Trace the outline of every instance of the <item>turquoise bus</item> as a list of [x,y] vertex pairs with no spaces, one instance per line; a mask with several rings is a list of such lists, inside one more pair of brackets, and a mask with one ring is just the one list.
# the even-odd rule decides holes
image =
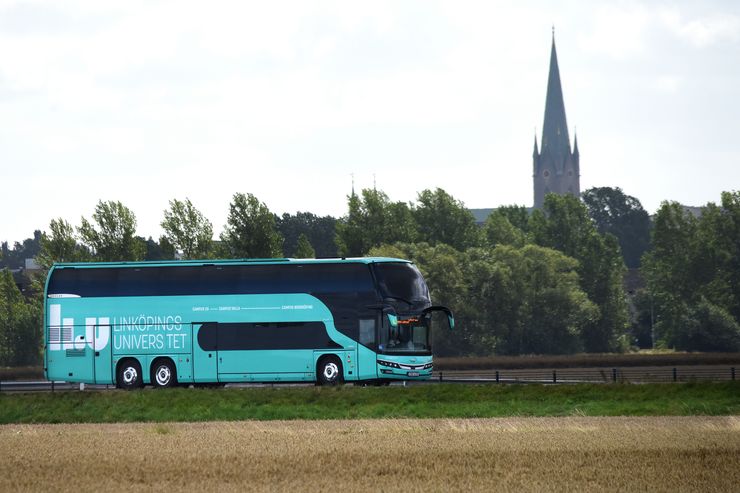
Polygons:
[[48,274],[45,289],[45,377],[49,380],[114,385],[129,390],[149,384],[158,387],[195,384],[212,385],[240,382],[313,382],[329,385],[345,382],[387,383],[393,380],[428,379],[432,371],[431,330],[450,330],[455,324],[450,309],[432,305],[427,287],[418,269],[410,261],[388,258],[358,258],[354,259],[262,259],[240,260],[54,264]]

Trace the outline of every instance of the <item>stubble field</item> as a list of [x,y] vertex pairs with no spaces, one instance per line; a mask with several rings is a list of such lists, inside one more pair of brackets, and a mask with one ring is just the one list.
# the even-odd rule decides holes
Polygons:
[[228,491],[243,490],[312,491],[597,491],[736,491],[740,482],[740,416],[722,417],[581,417],[295,421],[237,421],[233,422],[26,425],[0,425],[0,491],[34,490],[77,491],[110,490],[149,490]]

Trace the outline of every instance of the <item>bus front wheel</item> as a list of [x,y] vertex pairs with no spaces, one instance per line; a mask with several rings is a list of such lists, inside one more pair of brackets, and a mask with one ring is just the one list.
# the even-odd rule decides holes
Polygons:
[[128,359],[119,363],[117,374],[117,383],[119,387],[125,390],[132,390],[143,386],[143,383],[141,367],[138,361],[134,359]]
[[177,379],[174,364],[168,359],[161,359],[154,362],[152,368],[151,381],[154,386],[160,388],[165,388],[175,386],[177,383]]
[[318,382],[321,385],[336,385],[343,382],[343,372],[341,363],[339,359],[333,356],[323,358],[319,361],[317,370]]

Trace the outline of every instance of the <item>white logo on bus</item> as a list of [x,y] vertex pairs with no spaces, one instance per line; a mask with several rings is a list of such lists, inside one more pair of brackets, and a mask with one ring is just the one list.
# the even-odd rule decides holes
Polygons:
[[94,350],[99,350],[105,348],[108,344],[110,337],[110,321],[109,317],[85,317],[84,334],[74,334],[81,329],[75,327],[74,318],[62,318],[61,309],[61,305],[57,304],[49,304],[49,351],[74,349],[77,350],[83,350],[86,345]]

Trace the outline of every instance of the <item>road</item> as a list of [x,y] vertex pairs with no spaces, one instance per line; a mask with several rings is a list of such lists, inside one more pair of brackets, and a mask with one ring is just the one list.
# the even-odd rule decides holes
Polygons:
[[[708,381],[724,381],[735,380],[738,376],[735,367],[719,365],[688,365],[672,367],[662,366],[613,368],[584,368],[481,370],[449,371],[435,372],[431,380],[420,382],[407,382],[410,384],[427,383],[478,383],[482,384],[511,383],[525,384],[530,383],[556,384],[593,383],[642,383]],[[0,392],[42,392],[79,390],[81,384],[62,382],[36,381],[0,381]],[[280,383],[272,384],[242,383],[226,385],[231,388],[261,386],[312,385],[303,383],[298,384]],[[103,390],[114,389],[113,385],[93,385],[87,384],[83,387],[88,390]],[[403,382],[394,382],[394,385],[403,385]]]

